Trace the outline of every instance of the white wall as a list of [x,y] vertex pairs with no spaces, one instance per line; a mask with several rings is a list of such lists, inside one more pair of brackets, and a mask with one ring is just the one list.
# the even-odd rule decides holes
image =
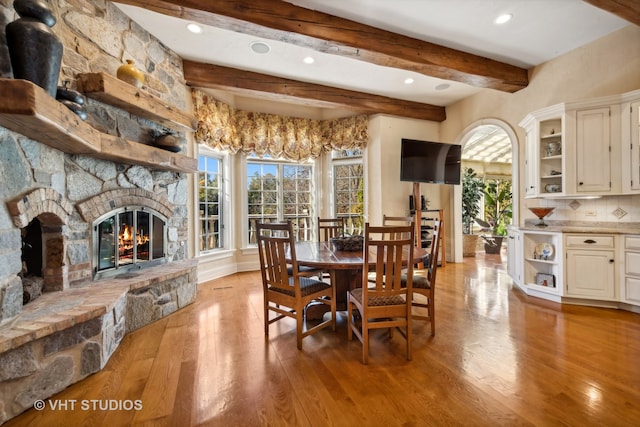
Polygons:
[[[456,142],[470,124],[488,118],[495,118],[505,121],[516,131],[518,141],[519,173],[520,188],[524,183],[524,131],[518,125],[528,112],[558,103],[624,93],[640,88],[640,27],[630,25],[618,31],[530,70],[530,83],[527,88],[512,94],[487,90],[447,107],[447,119],[441,126],[441,136],[445,142]],[[527,211],[526,206],[555,205],[561,206],[553,219],[575,219],[595,221],[619,221],[610,213],[619,205],[628,206],[632,212],[621,221],[638,221],[638,204],[636,196],[606,197],[598,200],[580,201],[584,206],[576,211],[563,207],[571,201],[551,201],[536,199],[524,199],[522,189],[517,187],[519,208],[521,215],[519,224],[526,218],[535,218]],[[599,212],[597,217],[586,217],[583,213],[585,208]]]
[[[400,181],[400,147],[402,138],[439,141],[439,127],[437,122],[425,121],[379,115],[372,118],[369,130],[370,141],[367,150],[367,174],[369,179],[367,190],[368,220],[372,223],[382,223],[383,214],[398,216],[409,215],[409,197],[412,193],[413,187],[412,183]],[[431,207],[439,208],[440,201],[439,186],[431,184],[421,184],[421,193],[432,201]]]

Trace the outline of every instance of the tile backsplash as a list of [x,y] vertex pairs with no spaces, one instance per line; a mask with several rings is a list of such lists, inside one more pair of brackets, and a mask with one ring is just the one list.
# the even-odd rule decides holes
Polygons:
[[539,206],[544,207],[556,207],[555,211],[547,218],[551,220],[580,221],[595,222],[640,222],[640,195],[609,196],[593,199],[570,198],[564,199],[530,199],[525,200],[524,218],[535,218],[527,208]]

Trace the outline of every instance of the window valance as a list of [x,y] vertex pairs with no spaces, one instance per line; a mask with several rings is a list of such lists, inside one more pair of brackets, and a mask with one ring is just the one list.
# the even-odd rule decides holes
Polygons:
[[316,120],[245,111],[236,109],[198,90],[192,90],[194,104],[195,116],[198,121],[195,137],[197,142],[234,153],[241,151],[247,153],[254,153],[259,156],[268,155],[274,157],[281,157],[292,160],[301,160],[318,157],[324,151],[361,149],[366,146],[368,138],[368,117],[363,115],[331,120]]

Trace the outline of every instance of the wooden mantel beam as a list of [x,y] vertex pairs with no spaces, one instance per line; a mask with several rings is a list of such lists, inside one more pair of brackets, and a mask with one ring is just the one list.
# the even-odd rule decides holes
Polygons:
[[640,1],[636,0],[582,0],[594,6],[609,12],[636,25],[640,26]]
[[446,120],[445,107],[395,99],[298,81],[220,66],[185,60],[183,62],[184,76],[187,84],[196,87],[218,89],[247,95],[266,92],[288,98],[311,99],[319,100],[335,106],[345,107],[360,113],[371,114],[385,114],[440,122]]
[[118,2],[136,6],[164,14],[225,29],[311,48],[318,51],[351,58],[383,66],[409,70],[433,77],[460,82],[482,88],[489,88],[507,92],[515,92],[526,87],[528,82],[528,70],[501,62],[394,33],[278,0],[118,0]]

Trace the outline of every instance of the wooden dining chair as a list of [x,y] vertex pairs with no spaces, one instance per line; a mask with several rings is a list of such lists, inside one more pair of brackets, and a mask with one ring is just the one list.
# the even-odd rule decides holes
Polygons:
[[[347,291],[348,329],[348,339],[352,341],[354,333],[361,342],[363,348],[362,363],[367,365],[369,354],[369,336],[372,329],[388,328],[390,334],[397,328],[406,340],[406,358],[410,361],[412,356],[411,349],[412,341],[411,318],[412,281],[413,264],[406,261],[413,259],[415,229],[412,224],[400,226],[371,226],[366,222],[365,227],[363,257],[363,283],[367,283],[369,267],[373,262],[376,281],[366,286]],[[356,320],[354,316],[356,310],[358,315]],[[405,267],[404,283],[402,279]]]
[[414,220],[412,216],[389,216],[385,214],[383,216],[383,225],[406,225],[411,224]]
[[323,218],[317,217],[318,231],[318,241],[323,242],[328,242],[332,238],[338,237],[344,235],[344,218]]
[[[431,336],[435,336],[435,298],[436,276],[440,244],[440,234],[442,227],[442,222],[436,219],[433,224],[433,239],[426,268],[414,269],[412,279],[412,285],[413,293],[412,306],[426,309],[427,314],[425,315],[417,311],[412,314],[412,319],[425,320],[430,321],[431,325]],[[404,276],[402,281],[407,282],[409,277]],[[419,299],[418,295],[424,297]]]
[[[383,226],[398,225],[414,225],[413,217],[409,216],[389,216],[385,214],[383,216]],[[368,282],[376,282],[376,272],[369,272],[368,277]],[[420,264],[421,268],[423,265],[421,262]]]
[[[264,320],[265,336],[269,336],[269,325],[286,317],[290,317],[296,319],[296,331],[297,347],[301,351],[303,338],[329,326],[336,330],[336,302],[335,287],[328,283],[305,275],[299,271],[295,251],[295,241],[291,222],[283,223],[265,223],[257,222],[256,226],[257,240],[259,251],[259,259],[263,286],[264,306]],[[304,315],[305,307],[312,302],[317,302],[331,306],[331,318],[305,330]],[[276,312],[275,317],[270,318],[270,311]]]
[[[383,225],[403,225],[414,224],[415,227],[414,217],[410,216],[389,216],[385,214],[383,216]],[[416,246],[420,246],[419,243],[420,236],[416,236]],[[421,262],[419,266],[424,268],[424,263]]]

